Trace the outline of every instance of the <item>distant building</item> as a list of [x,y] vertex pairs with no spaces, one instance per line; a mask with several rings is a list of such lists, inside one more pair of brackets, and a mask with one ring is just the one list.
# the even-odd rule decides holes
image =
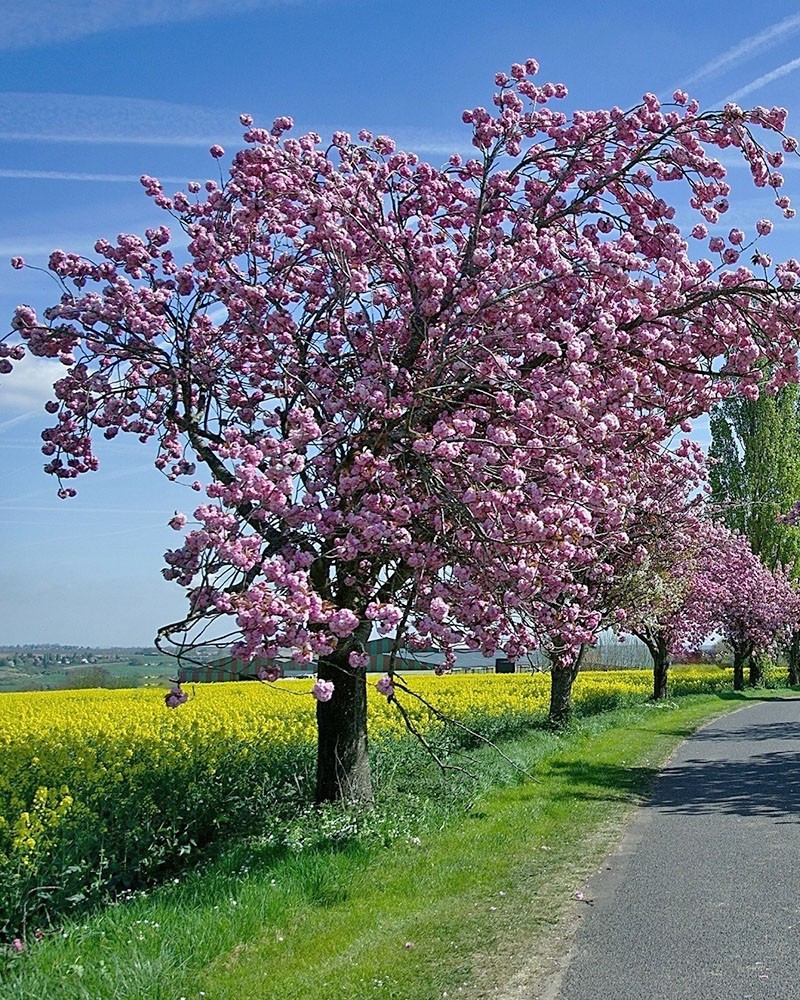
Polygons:
[[[297,663],[287,655],[270,660],[259,656],[249,663],[231,656],[221,657],[204,664],[181,665],[177,676],[181,683],[199,683],[250,680],[256,680],[259,668],[276,665],[280,668],[281,677],[311,676],[315,670],[315,664]],[[588,648],[582,665],[584,669],[647,668],[652,664],[646,646],[633,636],[626,636],[623,642],[608,630],[600,635],[596,646]],[[462,647],[456,649],[455,672],[507,673],[539,671],[550,667],[544,653],[534,652],[523,659],[515,661],[502,655],[492,658],[485,657],[481,652]],[[400,644],[395,655],[394,669],[399,673],[421,670],[432,670],[445,664],[445,654],[432,648],[413,651]],[[390,667],[395,637],[381,637],[366,642],[366,652],[369,657],[368,672],[385,673]]]
[[[206,664],[182,664],[178,671],[178,682],[183,683],[201,683],[235,681],[256,680],[258,671],[261,666],[267,666],[275,662],[261,657],[250,662],[246,662],[238,658],[228,656],[213,660]],[[281,670],[281,676],[285,675],[284,665],[279,663]]]

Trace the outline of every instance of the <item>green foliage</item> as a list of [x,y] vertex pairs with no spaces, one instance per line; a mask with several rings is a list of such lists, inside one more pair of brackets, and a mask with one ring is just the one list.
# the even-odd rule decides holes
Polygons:
[[730,529],[746,536],[755,552],[768,567],[791,565],[793,577],[800,573],[800,529],[781,523],[777,516],[785,514],[800,495],[800,387],[791,384],[774,395],[762,394],[755,401],[736,395],[719,404],[711,414],[710,482],[717,515]]
[[124,677],[114,676],[108,668],[97,665],[90,665],[67,670],[65,678],[54,685],[57,689],[92,689],[96,688],[123,689],[135,686],[135,679]]
[[[80,802],[74,802],[67,785],[57,789],[43,787],[11,796],[6,813],[23,817],[13,828],[0,819],[0,941],[24,932],[31,925],[51,926],[66,912],[78,912],[120,893],[145,886],[185,868],[202,849],[231,831],[256,832],[283,814],[294,814],[312,774],[313,756],[301,746],[286,754],[272,749],[269,755],[231,753],[207,769],[188,757],[181,767],[158,767],[152,759],[139,762],[132,758],[125,779],[112,788],[100,781],[83,787]],[[101,750],[97,764],[99,773],[104,767]]]
[[771,690],[786,689],[788,682],[786,662],[782,663],[772,657],[767,656],[763,658],[762,666],[763,672],[760,687]]

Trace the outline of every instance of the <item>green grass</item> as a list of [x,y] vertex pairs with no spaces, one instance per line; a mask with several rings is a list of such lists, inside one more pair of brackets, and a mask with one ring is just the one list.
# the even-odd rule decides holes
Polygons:
[[585,719],[564,735],[538,730],[502,747],[528,774],[511,767],[488,748],[473,755],[472,769],[481,772],[477,783],[457,773],[444,785],[414,761],[414,786],[427,786],[428,798],[415,799],[403,793],[367,820],[330,811],[298,827],[295,849],[275,848],[267,836],[234,845],[213,862],[172,884],[108,908],[33,945],[21,956],[9,956],[0,983],[1,1000],[196,1000],[368,1000],[431,1000],[442,997],[489,997],[497,984],[512,982],[515,975],[536,977],[558,944],[560,922],[577,905],[574,895],[619,835],[630,809],[645,797],[660,766],[672,749],[701,723],[772,691],[744,695],[692,696],[664,707],[640,706]]

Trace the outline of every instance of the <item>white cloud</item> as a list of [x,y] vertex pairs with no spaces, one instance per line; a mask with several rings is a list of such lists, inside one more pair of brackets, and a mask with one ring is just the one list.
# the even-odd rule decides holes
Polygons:
[[[124,507],[120,506],[104,507],[100,506],[68,505],[61,506],[51,505],[17,504],[0,501],[0,512],[60,512],[65,509],[72,515],[118,514],[135,515],[158,516],[160,520],[152,522],[152,526],[157,528],[162,527],[166,524],[164,508],[158,509],[145,509],[140,506]],[[15,520],[14,523],[38,523],[35,521]],[[140,525],[126,530],[140,530]],[[122,532],[111,532],[115,534]]]
[[[28,420],[35,414],[30,412],[25,412],[9,419],[0,421],[0,434],[2,434],[19,424]],[[3,441],[2,448],[11,447],[23,449],[27,449],[29,445],[23,444],[8,444]]]
[[[0,265],[5,269],[8,265],[8,257],[19,255],[24,256],[27,262],[46,266],[48,256],[56,247],[62,245],[71,250],[83,247],[91,247],[97,238],[98,232],[91,233],[77,227],[70,233],[64,233],[54,237],[45,233],[15,235],[0,239]],[[11,295],[10,282],[5,291]],[[19,277],[26,272],[18,272]],[[19,298],[19,293],[15,293],[15,298]]]
[[29,416],[40,416],[45,403],[53,397],[53,384],[66,373],[65,367],[57,361],[27,355],[21,362],[15,362],[13,372],[0,378],[0,408],[4,414],[14,413],[16,416],[0,424],[0,432],[19,422]]
[[3,5],[3,30],[0,36],[0,51],[56,44],[102,33],[159,24],[187,22],[217,16],[222,12],[227,16],[260,9],[295,5],[303,0],[228,0],[222,5],[216,0],[138,0],[134,4],[127,0],[73,0],[69,4],[59,0],[38,0],[34,3],[24,0],[7,0]]
[[795,14],[780,21],[747,38],[701,67],[683,82],[688,86],[703,80],[715,78],[751,58],[779,44],[800,31],[800,14]]
[[[216,142],[236,147],[242,143],[242,129],[237,118],[240,112],[254,112],[253,108],[217,109],[146,99],[57,93],[0,92],[0,137],[6,141],[92,144],[99,145],[142,145],[207,148]],[[472,132],[465,127],[444,131],[417,126],[407,125],[380,128],[394,138],[400,148],[445,158],[454,152],[470,152]],[[90,180],[121,182],[129,179],[126,175],[16,170],[4,167],[0,176],[39,179]],[[303,129],[314,128],[325,138],[336,129],[322,123],[304,122]],[[184,183],[184,178],[159,178],[166,182]],[[209,159],[205,163],[215,172],[220,168]],[[354,131],[367,123],[358,123]]]
[[400,126],[394,129],[387,129],[388,134],[397,142],[398,147],[412,152],[425,153],[448,157],[454,153],[466,153],[471,156],[476,152],[472,144],[472,130],[465,126],[459,129],[445,132],[421,127],[406,127]]

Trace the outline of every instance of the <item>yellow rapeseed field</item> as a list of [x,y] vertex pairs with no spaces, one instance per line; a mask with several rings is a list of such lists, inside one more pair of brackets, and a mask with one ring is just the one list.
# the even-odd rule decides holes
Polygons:
[[[174,711],[164,707],[164,691],[150,688],[122,690],[78,690],[0,694],[0,932],[13,927],[46,885],[50,895],[40,905],[52,913],[103,889],[118,890],[135,885],[221,833],[265,823],[281,803],[304,798],[301,786],[312,779],[316,730],[311,681],[287,680],[271,685],[248,682],[188,685],[189,702]],[[397,691],[416,730],[432,735],[443,725],[425,704],[485,735],[501,736],[544,718],[550,694],[547,674],[433,676],[413,673],[405,681],[422,699]],[[576,706],[590,712],[648,697],[653,679],[648,671],[582,672],[573,690]],[[369,731],[372,744],[388,748],[407,731],[397,707],[376,691],[372,676],[369,694]],[[708,691],[730,682],[730,671],[705,667],[672,670],[673,692]]]
[[[2,694],[0,721],[0,788],[4,777],[22,767],[51,779],[92,766],[113,747],[122,771],[145,750],[160,761],[178,760],[202,747],[212,761],[232,738],[244,745],[268,743],[276,748],[315,741],[315,703],[310,696],[311,681],[283,680],[271,685],[239,682],[189,685],[190,700],[176,711],[164,708],[163,692],[152,688],[120,690],[82,690]],[[409,674],[405,677],[410,688],[449,717],[474,719],[537,714],[545,711],[549,694],[548,674],[462,674],[441,676]],[[577,706],[601,697],[648,695],[652,684],[651,674],[646,670],[584,671],[575,683],[574,699]],[[370,734],[375,740],[400,733],[405,729],[398,711],[369,685]],[[676,694],[706,689],[729,678],[730,672],[720,667],[674,668],[670,677]],[[402,692],[398,695],[423,727],[433,721],[422,704]]]
[[[166,710],[161,691],[150,688],[122,690],[84,690],[3,694],[0,716],[0,816],[13,823],[8,811],[12,803],[29,802],[36,788],[67,786],[73,796],[88,785],[101,784],[108,795],[116,784],[130,784],[132,774],[150,766],[183,771],[188,760],[210,771],[234,752],[244,757],[313,745],[315,737],[315,703],[310,695],[311,682],[285,680],[269,686],[253,683],[222,683],[190,686],[191,699],[177,710]],[[532,718],[546,711],[550,680],[547,674],[470,674],[445,676],[408,675],[408,685],[447,716],[478,724],[482,718]],[[577,705],[648,695],[652,682],[650,672],[642,670],[582,672],[576,683],[573,696]],[[403,733],[405,726],[396,708],[370,686],[370,738],[376,741]],[[673,689],[683,694],[725,682],[728,672],[719,668],[676,668],[672,672]],[[402,693],[398,694],[417,725],[424,730],[436,723],[422,703]]]

